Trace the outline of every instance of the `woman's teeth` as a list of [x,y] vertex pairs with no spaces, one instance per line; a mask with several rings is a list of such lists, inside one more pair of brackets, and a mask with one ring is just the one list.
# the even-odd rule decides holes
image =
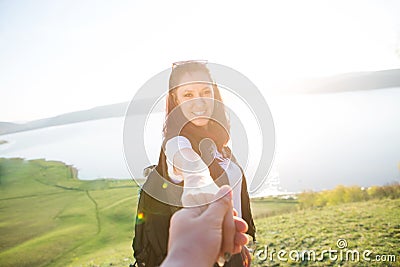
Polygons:
[[205,114],[207,112],[203,111],[199,111],[197,112],[193,112],[193,114],[195,114],[197,116],[201,116]]

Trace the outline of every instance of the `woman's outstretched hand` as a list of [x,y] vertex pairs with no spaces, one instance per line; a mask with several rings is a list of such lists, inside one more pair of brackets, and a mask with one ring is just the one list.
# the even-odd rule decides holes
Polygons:
[[232,192],[230,186],[222,186],[215,196],[214,200],[210,205],[190,208],[184,208],[174,214],[171,220],[169,239],[169,246],[168,255],[162,265],[163,267],[172,266],[202,266],[209,267],[222,258],[227,261],[230,259],[231,255],[242,252],[242,247],[249,241],[246,235],[247,227],[247,223],[242,219],[234,215],[232,204]]

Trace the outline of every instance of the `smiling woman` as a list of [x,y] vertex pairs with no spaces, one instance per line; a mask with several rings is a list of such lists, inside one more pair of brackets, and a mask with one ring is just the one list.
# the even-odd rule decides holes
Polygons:
[[[168,93],[166,99],[166,115],[164,125],[162,146],[158,163],[154,170],[150,173],[144,185],[139,200],[137,214],[143,214],[144,220],[137,217],[135,229],[135,238],[133,243],[134,255],[139,266],[159,266],[167,254],[168,232],[171,216],[181,207],[207,205],[214,199],[214,195],[222,185],[229,185],[232,189],[232,199],[233,205],[239,216],[243,218],[249,226],[247,233],[255,239],[255,228],[250,207],[250,203],[246,180],[242,169],[239,165],[228,146],[230,139],[230,126],[218,86],[213,80],[206,63],[202,61],[187,61],[173,66],[170,76]],[[224,251],[230,254],[224,260],[229,260],[224,266],[240,267],[247,266],[250,259],[248,251],[245,247],[241,253],[230,256],[231,251]],[[171,204],[171,199],[179,199]]]
[[179,105],[181,105],[181,109],[183,113],[186,118],[197,126],[204,126],[206,127],[208,123],[208,119],[211,115],[213,111],[213,98],[214,96],[212,88],[209,84],[196,83],[182,86],[174,90],[175,92],[171,94],[171,95],[177,103]]

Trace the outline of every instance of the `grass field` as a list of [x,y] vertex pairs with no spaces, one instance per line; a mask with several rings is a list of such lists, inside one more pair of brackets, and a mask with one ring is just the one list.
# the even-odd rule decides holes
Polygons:
[[[292,265],[327,266],[400,266],[400,200],[383,199],[363,202],[345,204],[317,209],[297,211],[289,214],[274,216],[257,220],[258,236],[258,245],[255,249],[254,266],[288,266]],[[315,251],[316,255],[315,259],[305,254],[305,260],[295,258],[297,253],[305,250]],[[264,258],[268,248],[269,252],[283,250],[286,255],[282,257],[288,261],[279,261],[276,254],[271,258],[269,254]],[[328,252],[321,256],[322,252],[329,249],[337,250],[336,254],[332,253],[332,258],[330,261]],[[354,257],[347,251],[356,251],[360,253],[360,262],[355,261],[357,252]],[[379,262],[375,260],[377,255],[386,258],[387,262]],[[372,251],[363,261],[362,254],[365,250]],[[337,245],[348,244],[342,249]],[[293,253],[291,259],[288,253]],[[388,260],[395,260],[394,263]]]
[[0,266],[109,266],[113,264],[119,266],[128,266],[132,259],[131,241],[133,234],[137,188],[136,184],[130,180],[109,180],[81,181],[74,178],[69,167],[60,162],[51,162],[42,160],[24,161],[20,159],[0,159]]
[[[59,162],[39,160],[27,161],[20,159],[0,159],[0,266],[129,266],[133,261],[131,248],[138,188],[132,180],[106,180],[84,181],[76,179],[74,169]],[[259,198],[251,202],[257,229],[258,244],[254,248],[253,266],[370,266],[400,266],[400,200],[391,200],[387,199],[345,204],[317,209],[298,210],[298,203],[294,200],[282,200],[270,198]],[[338,249],[336,242],[340,238],[345,239],[348,245],[342,252],[349,250],[372,251],[369,257],[375,259],[376,255],[396,256],[396,262],[361,262],[330,260],[326,253],[321,260],[298,261],[286,255],[287,261],[279,261],[276,256],[265,259],[265,252],[283,250],[288,253],[292,250],[315,250],[318,257],[322,250]]]

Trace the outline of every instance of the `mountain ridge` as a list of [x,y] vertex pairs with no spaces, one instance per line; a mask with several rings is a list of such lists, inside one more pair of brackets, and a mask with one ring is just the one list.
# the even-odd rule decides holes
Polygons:
[[128,101],[119,103],[95,107],[90,109],[83,110],[66,113],[62,114],[52,117],[41,119],[36,120],[21,124],[8,122],[0,122],[0,135],[43,128],[48,127],[61,125],[81,122],[86,121],[102,119],[107,118],[124,116],[129,103]]
[[[394,87],[400,87],[400,69],[391,69],[387,70],[359,72],[340,74],[328,77],[312,79],[293,83],[278,89],[277,94],[312,94],[335,93],[350,91],[372,90],[389,88]],[[89,109],[71,112],[62,114],[52,117],[36,120],[21,124],[10,122],[0,122],[0,136],[7,134],[67,124],[93,120],[124,116],[128,107],[129,101],[108,105],[100,106]],[[141,100],[139,110],[146,111],[146,107],[150,106],[158,100],[154,98],[149,98]]]

